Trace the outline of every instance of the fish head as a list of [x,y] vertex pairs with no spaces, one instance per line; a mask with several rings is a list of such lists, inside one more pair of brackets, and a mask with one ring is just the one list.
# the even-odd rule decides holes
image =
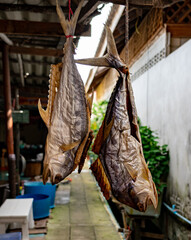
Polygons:
[[138,210],[142,212],[145,212],[147,208],[147,206],[153,204],[153,205],[156,210],[158,203],[158,196],[157,192],[156,187],[152,179],[149,169],[148,170],[148,175],[145,179],[145,176],[143,175],[138,176],[131,191],[131,197],[136,196],[136,199],[135,199],[137,206]]
[[47,137],[47,139],[45,147],[45,152],[43,170],[43,181],[45,184],[50,176],[50,179],[52,184],[56,184],[63,180],[65,177],[71,173],[73,166],[73,164],[71,160],[71,155],[63,151],[61,148],[54,145],[54,147],[50,147],[52,146],[52,144],[48,144],[49,140],[49,137]]
[[141,186],[141,184],[137,182],[133,182],[135,183],[132,183],[129,192],[130,197],[133,203],[132,207],[137,210],[141,212],[145,212],[147,209],[148,205],[149,205],[153,204],[156,209],[158,202],[158,197],[155,185],[154,182],[152,188],[148,187],[148,184],[144,182],[144,186]]

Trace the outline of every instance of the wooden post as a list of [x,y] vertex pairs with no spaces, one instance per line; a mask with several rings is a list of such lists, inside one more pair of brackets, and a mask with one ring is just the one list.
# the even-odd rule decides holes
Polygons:
[[[16,144],[15,148],[16,158],[16,167],[17,169],[19,174],[19,167],[20,151],[20,146],[19,148],[20,140],[20,124],[18,122],[15,124],[16,130],[16,139],[15,137],[16,143],[14,144]],[[20,109],[19,102],[19,90],[17,87],[15,90],[15,101],[16,99],[15,109],[18,110]]]
[[11,95],[11,90],[10,77],[9,60],[8,56],[9,52],[9,48],[8,45],[4,44],[2,53],[3,65],[3,72],[4,92],[5,111],[6,129],[6,137],[7,149],[8,159],[9,177],[10,197],[13,198],[16,196],[16,183],[15,179],[16,163],[15,165],[16,160],[14,152],[14,148],[13,129],[13,121],[12,114]]

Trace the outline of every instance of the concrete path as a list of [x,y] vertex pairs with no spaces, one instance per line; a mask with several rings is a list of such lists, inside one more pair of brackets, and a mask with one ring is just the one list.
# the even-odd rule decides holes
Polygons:
[[115,224],[111,219],[110,215],[109,215],[104,202],[101,198],[96,182],[88,169],[79,174],[75,172],[71,175],[72,182],[68,184],[60,184],[57,190],[56,195],[56,207],[52,211],[51,218],[48,223],[48,232],[46,236],[46,240],[118,240],[122,239],[120,235],[117,231]]

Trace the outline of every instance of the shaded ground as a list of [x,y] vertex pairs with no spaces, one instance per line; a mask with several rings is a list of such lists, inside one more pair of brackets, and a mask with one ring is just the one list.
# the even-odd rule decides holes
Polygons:
[[112,240],[117,240],[122,239],[120,235],[117,231],[115,224],[112,220],[106,209],[105,203],[101,199],[99,191],[93,176],[91,175],[90,171],[86,170],[79,174],[75,172],[71,176],[72,182],[68,184],[60,184],[57,191],[56,196],[56,205],[55,209],[53,209],[51,214],[52,218],[48,223],[48,232],[46,236],[46,240]]

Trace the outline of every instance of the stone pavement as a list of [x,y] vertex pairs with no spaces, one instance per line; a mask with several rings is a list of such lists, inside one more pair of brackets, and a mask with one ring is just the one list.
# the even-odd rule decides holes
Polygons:
[[93,176],[89,170],[83,170],[80,175],[76,171],[70,176],[72,179],[71,183],[66,184],[59,184],[56,194],[56,201],[55,199],[56,207],[52,210],[51,217],[48,222],[48,232],[46,236],[46,240],[118,240],[122,239],[120,234],[118,233],[114,222],[106,209],[105,202],[101,199],[99,191]]

